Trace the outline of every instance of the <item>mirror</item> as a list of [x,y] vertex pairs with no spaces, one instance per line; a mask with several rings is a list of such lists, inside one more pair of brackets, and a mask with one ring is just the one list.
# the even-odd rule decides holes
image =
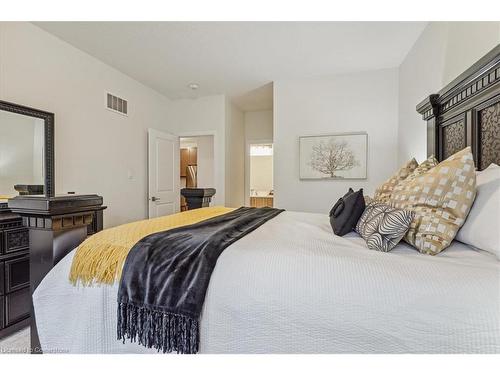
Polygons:
[[0,101],[0,200],[8,199],[18,195],[42,195],[52,196],[54,192],[53,175],[53,130],[54,114]]

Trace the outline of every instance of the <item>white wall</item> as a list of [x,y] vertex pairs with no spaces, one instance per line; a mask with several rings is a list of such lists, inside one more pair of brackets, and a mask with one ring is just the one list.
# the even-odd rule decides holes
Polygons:
[[[351,187],[355,189],[364,188],[367,194],[372,194],[376,187],[395,171],[397,163],[398,85],[398,69],[388,69],[384,70],[320,78],[289,81],[278,81],[274,83],[274,174],[275,206],[291,210],[327,213],[339,197]],[[298,137],[302,135],[327,134],[366,131],[368,135],[368,178],[364,180],[329,181],[319,180],[299,181],[299,152]]]
[[170,115],[174,133],[183,136],[189,136],[212,135],[214,140],[214,181],[213,186],[216,190],[216,194],[212,201],[212,205],[225,205],[226,201],[225,190],[225,180],[226,168],[225,163],[226,151],[226,99],[224,95],[217,95],[191,99],[185,99],[172,101],[170,108],[171,112]]
[[[108,208],[104,213],[105,226],[111,226],[147,217],[147,127],[171,132],[169,125],[170,101],[160,94],[31,24],[23,22],[0,22],[0,99],[48,111],[55,113],[55,158],[56,192],[96,193],[102,195]],[[129,117],[105,110],[105,94],[107,90],[129,100]],[[127,178],[130,171],[132,179]]]
[[226,205],[230,207],[239,207],[245,205],[245,199],[244,195],[245,189],[244,183],[245,177],[245,138],[244,117],[242,112],[233,104],[227,101],[226,114],[226,152]]
[[443,85],[446,85],[454,79],[497,45],[500,43],[500,21],[496,22],[447,22],[447,31],[445,59],[443,69]]
[[416,111],[415,106],[429,95],[437,92],[478,60],[500,42],[500,22],[431,22],[426,28],[414,45],[399,68],[399,129],[398,134],[399,146],[398,153],[399,165],[414,157],[419,161],[426,159],[426,123]]
[[214,187],[214,143],[213,136],[202,136],[196,138],[197,144],[197,177],[198,187]]
[[253,141],[261,142],[262,141],[272,141],[273,137],[273,110],[268,110],[266,111],[259,111],[245,112],[244,117],[245,135],[246,143]]

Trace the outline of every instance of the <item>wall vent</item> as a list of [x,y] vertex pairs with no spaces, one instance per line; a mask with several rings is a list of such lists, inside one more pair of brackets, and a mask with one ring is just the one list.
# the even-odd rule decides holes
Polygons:
[[107,109],[125,115],[127,115],[128,111],[128,104],[127,100],[118,97],[109,93],[107,93],[106,102]]

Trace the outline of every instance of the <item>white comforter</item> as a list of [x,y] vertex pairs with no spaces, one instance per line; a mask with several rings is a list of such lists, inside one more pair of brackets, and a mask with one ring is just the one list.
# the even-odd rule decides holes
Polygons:
[[[401,244],[389,254],[368,250],[361,238],[354,234],[341,238],[333,235],[326,215],[284,212],[226,249],[220,257],[211,279],[202,314],[200,352],[205,353],[500,353],[500,264],[493,255],[456,243],[442,254],[434,257],[420,254],[409,246]],[[33,295],[41,346],[46,352],[65,351],[76,353],[152,353],[157,352],[129,342],[124,344],[116,339],[116,299],[118,286],[74,287],[68,282],[69,270],[74,253],[70,253],[50,272]]]

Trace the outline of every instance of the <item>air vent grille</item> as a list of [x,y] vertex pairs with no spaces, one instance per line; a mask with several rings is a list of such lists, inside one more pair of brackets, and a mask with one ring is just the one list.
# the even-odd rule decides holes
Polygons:
[[107,93],[107,98],[106,102],[107,108],[111,110],[122,114],[127,115],[128,111],[128,104],[127,100],[118,97],[109,93]]

